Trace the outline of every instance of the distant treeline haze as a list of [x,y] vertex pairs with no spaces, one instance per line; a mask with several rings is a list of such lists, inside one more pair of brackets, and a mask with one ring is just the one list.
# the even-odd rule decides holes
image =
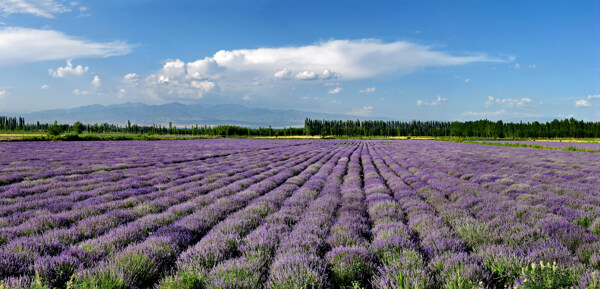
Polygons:
[[589,122],[579,121],[572,118],[561,120],[555,119],[550,122],[505,123],[501,121],[496,122],[484,120],[462,122],[432,121],[388,121],[368,120],[364,121],[356,120],[320,120],[306,119],[304,128],[291,127],[285,128],[252,128],[230,125],[177,127],[171,123],[167,125],[154,125],[150,126],[133,124],[121,125],[104,123],[100,124],[83,124],[79,122],[68,124],[26,123],[24,117],[14,117],[0,116],[0,132],[38,132],[85,133],[115,133],[161,135],[201,135],[230,137],[231,136],[300,136],[298,135],[354,137],[399,136],[459,137],[508,138],[600,138],[600,122]]

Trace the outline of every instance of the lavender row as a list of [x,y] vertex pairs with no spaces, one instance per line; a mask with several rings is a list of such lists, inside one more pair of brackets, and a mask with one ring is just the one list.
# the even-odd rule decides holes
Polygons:
[[[447,193],[446,198],[453,200],[453,205],[441,199],[437,202],[431,203],[445,210],[444,219],[451,224],[477,254],[483,258],[482,263],[503,282],[510,284],[516,278],[516,283],[526,278],[518,277],[523,266],[529,262],[558,262],[560,267],[566,267],[573,271],[581,271],[586,269],[577,269],[582,266],[569,252],[569,248],[574,249],[573,245],[580,244],[589,244],[583,248],[588,258],[594,253],[590,251],[590,246],[595,242],[596,238],[582,231],[572,224],[567,224],[561,221],[558,222],[545,212],[533,207],[527,208],[521,204],[508,202],[505,196],[487,192],[485,188],[474,186],[478,196],[471,195],[451,184],[460,184],[461,179],[452,179],[447,177],[442,180],[423,172],[418,172],[410,163],[417,164],[414,159],[407,164],[423,179],[437,187],[442,191]],[[431,171],[440,176],[444,176],[443,170],[436,163],[428,162],[424,159],[421,165],[427,164],[431,167]],[[477,218],[482,214],[490,219],[496,218],[488,223]],[[498,191],[497,186],[493,185],[485,187]],[[521,217],[528,219],[529,223],[520,222]],[[580,275],[580,272],[570,272],[571,275]],[[515,205],[519,212],[514,211]],[[546,240],[540,237],[546,235]],[[428,188],[426,193],[431,194]]]
[[[232,215],[216,226],[197,244],[181,255],[177,263],[177,274],[173,277],[167,278],[161,283],[161,288],[181,288],[185,284],[193,283],[204,284],[209,287],[228,288],[236,288],[242,286],[252,287],[251,283],[256,287],[261,278],[259,265],[264,265],[264,260],[251,258],[243,261],[226,261],[240,255],[240,248],[245,245],[240,243],[247,235],[275,214],[281,207],[283,203],[297,195],[303,195],[307,189],[314,186],[316,181],[322,178],[323,171],[328,168],[322,166],[338,153],[335,151],[319,160],[313,160],[313,164],[297,175],[290,178],[281,186],[253,201],[241,211]],[[241,278],[236,275],[243,271],[249,278]]]
[[[176,223],[165,231],[151,237],[144,242],[131,246],[98,266],[81,274],[76,283],[86,286],[90,284],[102,287],[106,287],[116,283],[125,286],[148,286],[158,279],[174,260],[177,255],[207,231],[214,233],[201,240],[206,240],[216,235],[224,238],[227,233],[234,233],[235,229],[242,230],[247,226],[252,224],[253,219],[243,219],[239,217],[250,217],[254,214],[264,213],[264,209],[259,206],[249,206],[247,211],[231,216],[238,221],[218,223],[226,217],[244,207],[249,201],[270,191],[275,195],[282,192],[275,189],[297,173],[324,156],[320,154],[292,167],[282,170],[278,173],[236,194],[223,197],[199,211],[195,218]],[[153,274],[148,274],[147,270],[139,271],[133,267],[125,273],[122,267],[139,266],[139,259],[145,260],[141,263],[154,269]],[[202,248],[202,241],[183,254],[180,259],[194,254],[196,248]],[[234,235],[232,239],[224,239],[214,245],[231,245],[236,239]],[[166,244],[172,245],[165,251],[156,252],[152,248]],[[207,262],[214,261],[214,251],[205,256]],[[223,224],[222,228],[217,227],[213,230],[209,229],[216,224]],[[185,266],[179,261],[179,267]],[[212,247],[217,250],[217,256],[219,247]],[[196,263],[195,266],[202,265],[202,263]],[[284,184],[281,188],[287,188]]]
[[[313,210],[322,206],[323,198],[315,199],[320,196],[322,197],[336,190],[340,185],[342,177],[346,170],[348,159],[355,147],[350,150],[343,151],[325,164],[320,171],[304,184],[300,190],[287,200],[279,211],[267,217],[265,223],[259,227],[245,238],[239,248],[241,256],[226,262],[214,268],[210,273],[212,277],[223,288],[263,288],[268,279],[269,272],[278,248],[283,242],[289,241],[289,236],[301,219],[304,212],[308,206],[307,214],[311,214]],[[291,275],[292,279],[303,280],[304,275],[296,276]],[[289,285],[295,281],[290,282],[282,282],[279,286]]]
[[[186,193],[200,193],[200,197],[185,203],[180,206],[171,207],[167,212],[158,214],[151,214],[139,220],[134,221],[125,224],[112,230],[107,234],[75,246],[74,249],[85,253],[87,259],[96,259],[101,256],[112,254],[120,248],[124,248],[129,243],[149,235],[160,227],[193,212],[193,208],[199,205],[204,205],[210,202],[214,196],[231,193],[229,188],[240,188],[250,184],[255,181],[251,176],[263,172],[262,178],[266,177],[269,173],[265,175],[263,167],[258,167],[256,172],[246,172],[240,173],[235,179],[222,179],[216,187],[210,183]],[[32,266],[27,266],[17,265],[24,262],[29,264],[34,258],[28,254],[22,254],[15,256],[13,254],[3,260],[14,266],[5,266],[17,270],[27,270]],[[41,237],[48,239],[57,239],[68,244],[77,242],[78,238],[73,236],[71,231],[58,231],[59,236],[45,235]],[[36,242],[32,240],[33,242],[26,244],[29,251],[47,253],[33,246],[37,244],[45,244],[49,242]],[[239,184],[234,183],[228,187],[219,190],[219,187],[231,183],[237,179]],[[203,193],[211,190],[211,194],[205,196]],[[284,160],[279,165],[286,163],[288,161]],[[69,255],[69,250],[65,252]],[[178,199],[176,195],[174,199]]]
[[[41,200],[33,201],[21,200],[19,205],[37,209],[33,211],[24,211],[14,212],[15,206],[6,206],[2,209],[13,211],[10,217],[5,218],[5,223],[16,225],[20,224],[25,219],[29,219],[27,223],[36,222],[43,222],[50,217],[72,222],[76,221],[79,216],[89,216],[102,213],[108,209],[115,209],[119,206],[132,206],[140,203],[133,197],[152,193],[157,194],[163,194],[156,191],[181,190],[183,185],[189,186],[190,182],[207,181],[215,180],[219,177],[224,177],[222,167],[229,167],[234,168],[239,167],[233,159],[226,162],[224,160],[212,166],[203,166],[202,171],[195,170],[191,173],[184,173],[176,172],[170,175],[168,171],[160,171],[151,175],[142,183],[136,178],[125,178],[119,181],[122,185],[116,184],[108,186],[104,185],[97,190],[85,192],[76,192],[64,197],[70,200],[65,200],[60,197],[56,197],[49,200]],[[178,179],[174,181],[163,184],[165,178]],[[1,228],[0,236],[7,230]],[[59,190],[61,184],[57,184]],[[46,205],[38,205],[39,202]],[[252,154],[247,157],[252,158]],[[239,156],[237,161],[239,165]]]

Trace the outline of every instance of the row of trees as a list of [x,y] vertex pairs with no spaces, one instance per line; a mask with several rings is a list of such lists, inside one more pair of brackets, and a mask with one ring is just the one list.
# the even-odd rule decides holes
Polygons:
[[128,120],[127,125],[121,125],[105,123],[97,124],[83,124],[78,121],[72,124],[60,124],[56,122],[52,124],[44,123],[26,124],[24,118],[20,117],[12,117],[0,116],[0,132],[44,132],[54,136],[64,133],[74,134],[87,133],[91,134],[108,133],[137,134],[155,135],[200,136],[202,135],[231,137],[240,136],[291,136],[304,135],[304,129],[291,127],[283,128],[273,128],[270,126],[266,128],[252,128],[228,125],[210,126],[205,125],[203,126],[196,125],[190,126],[178,127],[169,122],[168,126],[160,125],[145,126],[133,124]]
[[314,120],[306,118],[304,130],[306,135],[326,135],[355,137],[368,136],[425,136],[438,137],[442,136],[463,137],[502,138],[594,138],[600,137],[600,122],[589,122],[579,121],[572,118],[561,120],[555,119],[550,122],[541,123],[537,121],[524,123],[505,123],[500,120],[496,122],[484,120],[462,122],[428,121],[386,121],[368,120],[364,121],[356,120]]
[[67,133],[79,134],[83,132],[92,134],[99,133],[114,133],[160,135],[222,136],[226,137],[245,136],[287,136],[310,135],[360,137],[383,136],[424,136],[439,137],[443,136],[456,137],[507,138],[600,138],[600,122],[589,122],[579,121],[572,118],[561,120],[556,119],[550,122],[505,123],[501,121],[496,122],[484,120],[462,122],[432,121],[390,121],[368,120],[364,121],[356,120],[318,120],[306,119],[304,128],[289,127],[285,128],[252,128],[228,125],[210,126],[202,126],[198,125],[179,127],[172,124],[145,126],[133,124],[128,120],[127,125],[119,125],[106,123],[98,124],[83,124],[79,121],[72,124],[42,124],[38,123],[28,125],[23,117],[14,117],[0,116],[0,132],[46,132],[52,135]]

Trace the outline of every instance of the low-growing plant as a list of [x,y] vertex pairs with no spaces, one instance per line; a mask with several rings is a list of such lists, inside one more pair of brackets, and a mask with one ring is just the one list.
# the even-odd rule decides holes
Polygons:
[[262,282],[263,283],[261,271],[261,265],[248,260],[242,257],[237,259],[229,260],[218,265],[214,268],[210,272],[206,287],[210,288],[227,289],[246,289],[259,288]]
[[367,284],[375,270],[375,265],[371,255],[366,248],[358,246],[349,246],[345,247],[339,247],[335,248],[326,255],[326,259],[332,273],[332,279],[333,285],[337,288],[344,288],[351,287],[353,283],[357,283],[363,286]]
[[389,262],[382,267],[378,268],[378,272],[374,276],[372,282],[373,288],[380,289],[424,289],[432,287],[432,283],[424,264],[421,260],[414,257],[403,258],[402,256]]
[[550,263],[546,263],[540,260],[539,264],[534,263],[522,268],[520,276],[512,287],[515,289],[543,289],[566,288],[573,285],[573,281],[570,274],[566,270],[559,268],[556,262]]

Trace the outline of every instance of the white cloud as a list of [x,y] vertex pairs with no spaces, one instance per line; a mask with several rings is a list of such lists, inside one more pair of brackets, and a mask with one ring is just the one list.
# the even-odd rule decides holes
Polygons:
[[600,98],[600,94],[595,94],[597,95],[588,95],[587,98],[589,100]]
[[91,83],[94,89],[96,89],[100,88],[101,84],[101,79],[96,74],[93,79]]
[[164,65],[162,69],[159,73],[167,78],[175,78],[185,76],[186,72],[186,64],[182,61],[178,59],[177,59],[173,61],[167,61]]
[[520,64],[518,63],[517,62],[514,66],[515,69],[520,69]]
[[64,67],[60,67],[55,70],[51,69],[48,70],[50,76],[54,77],[55,78],[62,78],[74,76],[81,76],[86,73],[89,69],[89,67],[83,67],[82,65],[78,65],[74,67],[71,60],[67,60],[66,63],[68,64]]
[[342,88],[341,87],[337,87],[328,91],[328,94],[337,94],[341,92],[342,90]]
[[478,54],[467,56],[453,56],[444,52],[434,51],[431,47],[402,41],[387,43],[374,39],[364,39],[360,40],[332,40],[311,45],[295,47],[265,48],[232,50],[220,50],[212,57],[219,66],[236,71],[254,71],[263,72],[272,75],[282,70],[281,65],[300,79],[316,79],[318,75],[317,71],[323,71],[320,77],[327,78],[332,72],[345,79],[356,79],[374,77],[385,73],[396,72],[407,74],[426,67],[462,65],[475,62],[499,62],[504,60],[490,58],[482,54]]
[[80,90],[76,88],[77,89],[73,89],[73,94],[78,95],[84,95],[95,94],[95,93],[90,91],[84,90]]
[[51,30],[44,30],[16,27],[8,27],[4,28],[0,28],[0,65],[52,60],[59,60],[88,57],[107,57],[127,54],[132,50],[132,46],[124,42],[119,41],[99,43],[73,37],[57,31]]
[[156,74],[151,74],[144,78],[134,73],[129,73],[123,77],[123,83],[129,86],[129,90],[121,89],[124,91],[119,93],[120,98],[130,95],[126,91],[133,91],[138,94],[147,95],[156,100],[167,98],[181,98],[196,99],[203,98],[205,94],[213,91],[216,87],[216,82],[207,80],[213,78],[219,77],[210,73],[218,71],[213,60],[206,58],[194,62],[186,63],[178,59],[165,61],[163,66]]
[[[206,81],[192,81],[191,84],[191,86],[198,89],[203,92],[210,92],[215,87],[215,83],[214,82]],[[199,95],[202,96],[202,94]]]
[[417,100],[417,106],[435,106],[439,105],[444,102],[447,101],[447,98],[444,98],[439,95],[435,99],[431,101],[427,100],[420,100],[422,99]]
[[216,74],[221,70],[218,65],[214,59],[207,57],[203,59],[197,60],[193,62],[188,62],[186,68],[187,68],[188,78],[200,79],[215,78]]
[[288,70],[284,68],[285,69],[278,70],[280,71],[275,72],[273,76],[276,78],[283,79],[289,78],[291,74],[291,71]]
[[583,99],[579,100],[577,100],[575,104],[576,107],[587,107],[591,106],[591,102],[587,100]]
[[500,116],[506,114],[506,110],[502,109],[501,110],[489,112],[477,112],[469,111],[462,114],[463,116],[478,117],[479,117]]
[[359,93],[367,93],[365,94],[374,93],[376,91],[376,87],[369,87],[371,88],[362,89],[364,90],[359,90]]
[[123,79],[124,79],[125,82],[134,82],[136,81],[141,77],[135,73],[128,73],[130,74],[126,74]]
[[467,78],[463,81],[466,83],[470,82],[470,80],[471,79]]
[[312,80],[317,79],[317,75],[315,72],[311,71],[304,71],[297,73],[295,77],[296,79],[305,80]]
[[469,118],[474,118],[479,119],[484,118],[499,119],[503,118],[504,119],[514,119],[535,118],[537,119],[547,117],[542,114],[529,111],[511,111],[504,109],[499,109],[501,110],[482,112],[468,111],[461,114],[463,116]]
[[67,7],[63,6],[62,4],[52,0],[2,0],[0,3],[0,14],[10,15],[11,14],[30,14],[41,17],[50,18],[55,18],[55,14],[57,14],[72,11]]
[[41,86],[41,89],[47,89],[50,87],[46,84],[45,84]]
[[120,90],[119,88],[118,97],[121,98],[122,98],[126,96],[127,92],[125,89],[121,88]]
[[488,101],[486,102],[486,106],[491,106],[496,104],[511,108],[512,107],[522,107],[529,103],[533,102],[534,101],[529,98],[522,98],[518,99],[506,98],[501,99],[499,98],[495,98],[492,96],[488,96]]
[[354,108],[348,113],[349,115],[358,116],[369,116],[372,112],[374,108],[375,107],[369,106],[364,106],[361,108]]
[[0,99],[4,98],[4,97],[9,95],[9,92],[5,90],[0,90]]
[[[506,60],[491,58],[483,54],[474,54],[466,56],[454,56],[442,51],[435,51],[432,47],[401,41],[387,43],[374,39],[360,40],[332,40],[303,46],[230,50],[221,50],[211,56],[200,58],[185,65],[182,60],[167,60],[160,70],[141,78],[123,79],[123,83],[130,85],[129,92],[146,95],[156,100],[185,97],[197,97],[197,93],[223,94],[234,99],[243,95],[261,96],[275,95],[268,90],[280,92],[307,86],[314,82],[321,84],[326,80],[334,80],[346,81],[371,78],[393,73],[408,74],[427,67],[438,66],[453,66],[479,62],[502,62]],[[194,80],[212,82],[211,90],[203,90],[191,84]],[[333,84],[339,87],[338,81],[329,81]],[[330,90],[333,93],[341,91],[335,88]],[[260,86],[252,85],[259,82]]]
[[534,64],[532,64],[527,67],[530,69],[535,69],[536,67],[536,65]]

